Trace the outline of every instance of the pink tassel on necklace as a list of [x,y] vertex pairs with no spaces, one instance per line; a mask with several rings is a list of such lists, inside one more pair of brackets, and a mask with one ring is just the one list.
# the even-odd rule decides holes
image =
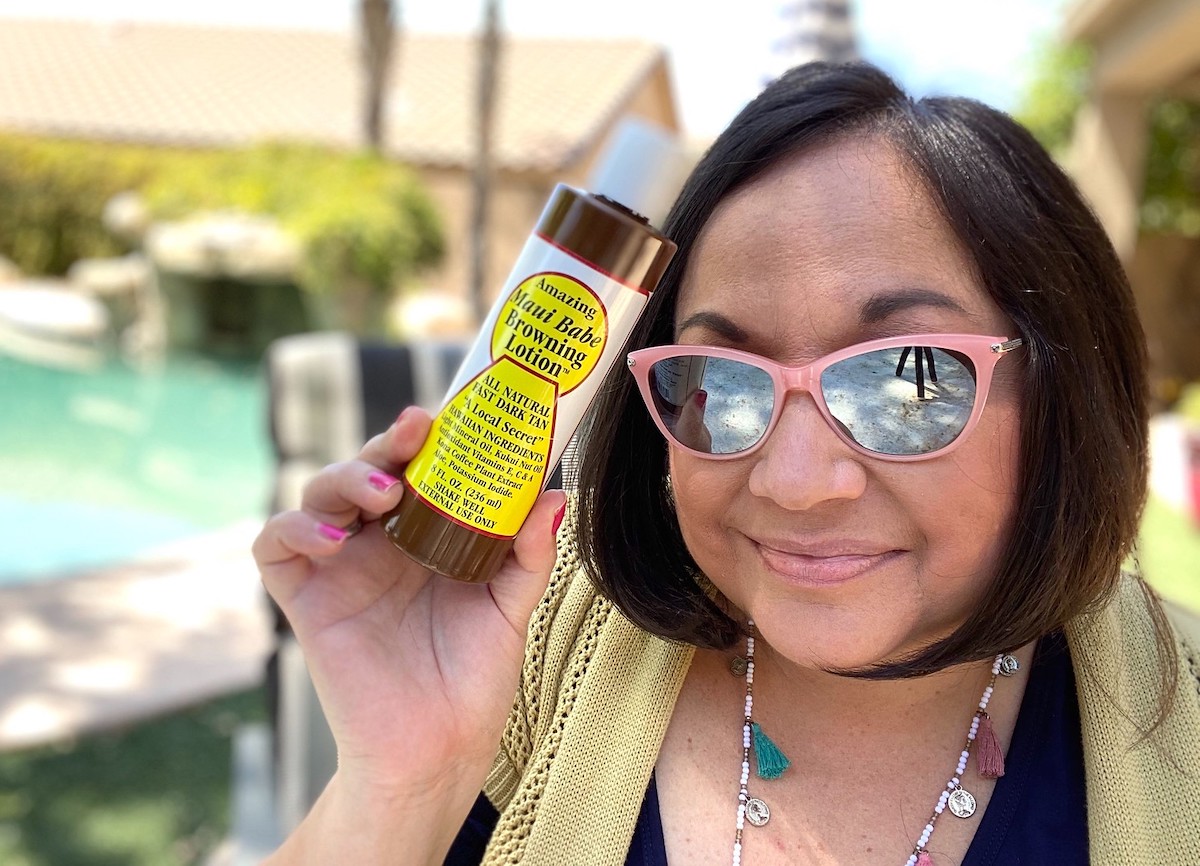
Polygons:
[[976,741],[977,753],[977,766],[979,774],[985,778],[998,778],[1003,776],[1005,772],[1003,753],[993,727],[990,717],[987,713],[982,713]]
[[916,866],[934,866],[932,859],[927,851],[921,851],[918,855],[916,863]]

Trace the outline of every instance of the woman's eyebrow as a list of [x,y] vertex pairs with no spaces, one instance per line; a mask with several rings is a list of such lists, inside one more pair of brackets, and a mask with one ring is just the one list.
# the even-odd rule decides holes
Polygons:
[[967,311],[958,303],[947,295],[928,289],[912,288],[873,296],[863,304],[859,316],[861,325],[877,324],[900,312],[914,307],[927,306],[955,311],[966,315]]
[[732,342],[743,344],[749,340],[749,334],[726,317],[718,313],[709,311],[700,311],[688,317],[676,328],[676,334],[680,334],[689,328],[698,326],[703,327]]
[[[872,325],[877,324],[900,312],[916,307],[924,306],[945,309],[968,315],[967,311],[956,301],[948,295],[929,289],[910,288],[874,295],[862,305],[859,315],[861,325]],[[734,343],[745,344],[750,341],[750,334],[727,317],[714,311],[702,310],[689,316],[677,326],[676,335],[692,327],[702,327]]]

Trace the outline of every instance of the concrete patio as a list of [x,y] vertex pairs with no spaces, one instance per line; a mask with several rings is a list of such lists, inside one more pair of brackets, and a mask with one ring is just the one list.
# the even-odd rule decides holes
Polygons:
[[0,751],[25,748],[117,726],[254,686],[262,681],[271,635],[267,604],[249,549],[260,523],[246,520],[221,531],[160,547],[125,564],[23,585],[0,588]]

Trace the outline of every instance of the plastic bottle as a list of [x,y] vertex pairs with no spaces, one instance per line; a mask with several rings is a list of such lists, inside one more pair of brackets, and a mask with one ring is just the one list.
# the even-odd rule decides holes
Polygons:
[[404,472],[405,491],[400,505],[382,518],[384,530],[396,546],[430,569],[453,578],[475,582],[491,580],[511,548],[513,540],[612,364],[620,358],[628,335],[675,252],[675,246],[637,214],[614,201],[560,184],[556,187],[454,382],[423,446]]

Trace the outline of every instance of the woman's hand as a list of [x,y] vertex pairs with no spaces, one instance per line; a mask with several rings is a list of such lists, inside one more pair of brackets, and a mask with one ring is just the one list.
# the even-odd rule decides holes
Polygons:
[[[289,620],[299,642],[338,748],[337,785],[343,804],[360,799],[418,810],[426,823],[443,814],[456,830],[486,777],[516,690],[530,614],[544,591],[555,557],[554,534],[566,499],[559,490],[544,493],[529,516],[498,576],[489,584],[462,583],[432,574],[393,546],[380,527],[378,516],[399,504],[404,486],[397,480],[428,434],[431,419],[424,411],[410,407],[387,432],[369,441],[356,459],[325,468],[306,486],[300,509],[272,516],[252,547],[265,586]],[[364,525],[356,535],[341,530],[359,521]]]

